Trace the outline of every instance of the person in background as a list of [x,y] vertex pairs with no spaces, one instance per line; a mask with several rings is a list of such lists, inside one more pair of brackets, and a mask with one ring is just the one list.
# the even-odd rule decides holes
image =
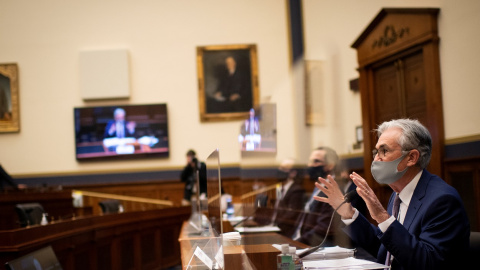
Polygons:
[[298,218],[303,208],[304,204],[305,189],[303,188],[303,184],[299,171],[295,166],[295,161],[292,159],[285,159],[280,165],[278,169],[278,180],[282,182],[276,187],[280,187],[280,190],[277,190],[277,196],[275,204],[274,213],[272,217],[272,223],[278,226],[281,230],[281,234],[290,238],[292,237],[295,230],[296,221]]
[[276,189],[276,197],[273,209],[267,212],[263,211],[258,211],[254,217],[255,225],[277,225],[281,230],[281,234],[290,238],[291,238],[295,230],[296,222],[303,208],[305,192],[299,170],[295,166],[295,161],[292,159],[285,159],[280,163],[278,170],[278,183]]
[[[292,238],[303,243],[311,246],[315,246],[321,243],[325,237],[331,218],[334,213],[332,207],[327,203],[314,200],[312,196],[325,196],[321,191],[321,190],[315,187],[309,199],[305,205],[303,213],[298,221],[297,226]],[[308,173],[311,181],[316,181],[320,177],[325,177],[331,174],[333,179],[340,178],[340,166],[338,166],[340,160],[335,150],[328,147],[320,147],[314,149],[310,155],[308,165]],[[328,236],[332,236],[335,230],[333,229],[334,225],[333,224]]]
[[187,163],[181,173],[180,178],[183,183],[185,183],[184,192],[184,196],[182,200],[182,205],[189,205],[191,202],[191,197],[197,193],[197,171],[199,176],[200,188],[199,192],[200,194],[204,193],[206,196],[207,190],[206,165],[204,162],[200,162],[196,157],[196,152],[193,150],[187,150],[186,157]]
[[[350,203],[346,203],[337,210],[346,226],[344,230],[352,239],[376,258],[377,262],[388,265],[395,269],[452,269],[461,268],[469,248],[470,224],[462,200],[457,191],[439,177],[428,172],[426,168],[429,163],[432,149],[432,140],[429,131],[417,120],[399,119],[381,123],[377,130],[378,140],[373,151],[374,159],[371,166],[371,172],[376,182],[388,185],[393,191],[387,209],[383,207],[373,190],[361,176],[354,172],[349,176],[357,186],[356,190],[366,203],[370,215],[378,225],[371,224],[366,217],[353,207]],[[318,196],[314,199],[323,203],[328,203],[335,209],[344,201],[341,189],[330,175],[326,178],[322,177],[315,185],[327,196]]]

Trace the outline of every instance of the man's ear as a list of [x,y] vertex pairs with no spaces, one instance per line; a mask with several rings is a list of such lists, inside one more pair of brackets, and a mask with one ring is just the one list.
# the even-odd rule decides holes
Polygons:
[[333,171],[335,167],[335,164],[327,164],[325,165],[324,166],[324,171],[328,173],[329,174],[331,174]]
[[407,155],[407,166],[414,166],[418,161],[420,157],[420,154],[418,150],[416,149],[412,149]]

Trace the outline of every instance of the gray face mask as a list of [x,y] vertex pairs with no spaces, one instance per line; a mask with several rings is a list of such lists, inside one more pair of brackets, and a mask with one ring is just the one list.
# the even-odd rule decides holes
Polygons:
[[401,171],[397,171],[397,167],[399,164],[408,153],[407,152],[395,160],[391,161],[373,161],[371,167],[371,171],[374,178],[379,184],[391,184],[398,180],[405,174],[408,169],[408,167]]

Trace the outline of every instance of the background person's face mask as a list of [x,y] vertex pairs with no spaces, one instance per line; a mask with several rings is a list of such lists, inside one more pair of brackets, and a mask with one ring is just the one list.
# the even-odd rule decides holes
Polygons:
[[325,178],[325,173],[324,166],[322,165],[318,166],[312,167],[308,167],[308,173],[310,177],[310,180],[315,181],[317,181],[319,176],[320,177]]
[[402,171],[398,171],[397,168],[399,164],[408,153],[408,152],[398,158],[392,161],[373,161],[371,167],[371,171],[374,178],[379,184],[391,184],[398,180],[405,174],[408,169],[408,167]]
[[286,180],[289,176],[289,174],[290,172],[283,171],[281,170],[277,170],[277,180],[280,182]]

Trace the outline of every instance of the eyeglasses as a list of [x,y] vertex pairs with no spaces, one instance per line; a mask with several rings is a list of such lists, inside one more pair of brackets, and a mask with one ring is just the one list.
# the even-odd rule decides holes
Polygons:
[[[383,159],[387,157],[391,152],[395,152],[396,150],[391,151],[383,147],[382,147],[378,149],[374,149],[372,150],[373,160],[378,154],[378,157]],[[408,153],[411,150],[401,150],[402,154]]]

